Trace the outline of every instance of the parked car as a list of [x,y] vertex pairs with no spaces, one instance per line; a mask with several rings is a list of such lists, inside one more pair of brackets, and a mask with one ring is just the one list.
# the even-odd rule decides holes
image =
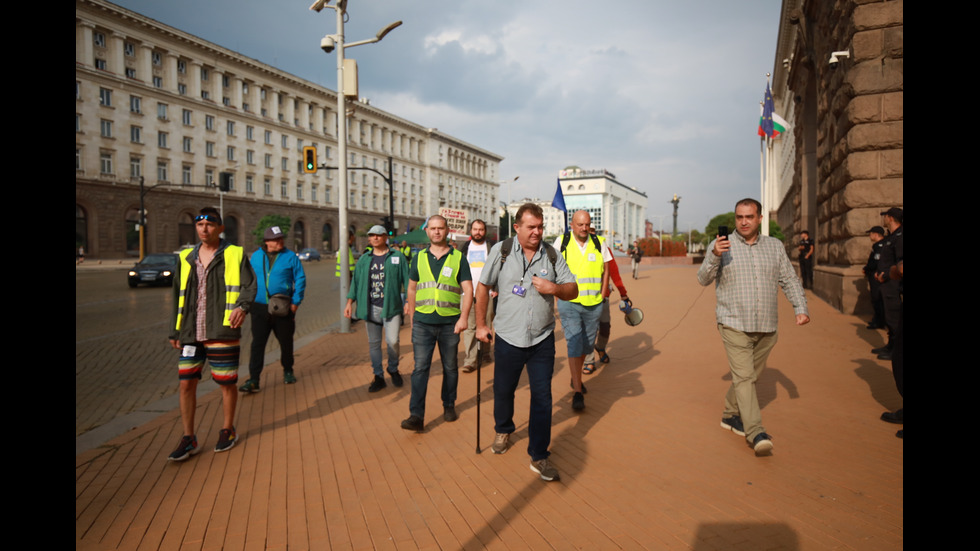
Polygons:
[[171,286],[179,259],[177,254],[169,253],[148,254],[128,272],[128,283],[130,287],[135,288],[141,283],[156,285],[163,284]]
[[297,253],[298,258],[303,261],[310,261],[314,260],[319,261],[321,260],[321,255],[317,249],[313,248],[305,248]]

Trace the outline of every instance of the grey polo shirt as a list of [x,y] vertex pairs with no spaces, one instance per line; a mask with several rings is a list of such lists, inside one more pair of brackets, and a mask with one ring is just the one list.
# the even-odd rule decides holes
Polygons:
[[[499,294],[493,326],[497,336],[514,347],[527,348],[541,342],[553,332],[555,326],[554,295],[540,295],[532,284],[532,274],[560,285],[577,281],[559,253],[553,268],[542,243],[529,264],[516,237],[512,245],[512,249],[502,267],[500,262],[502,242],[492,247],[479,281],[489,288],[497,287]],[[512,291],[515,285],[521,285],[526,291],[523,298]]]

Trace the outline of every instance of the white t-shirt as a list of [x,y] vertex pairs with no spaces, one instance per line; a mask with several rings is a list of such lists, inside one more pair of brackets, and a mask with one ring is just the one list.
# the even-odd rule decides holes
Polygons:
[[471,241],[467,251],[467,261],[469,265],[473,282],[479,282],[482,271],[488,257],[489,249],[486,240],[481,244],[477,244]]

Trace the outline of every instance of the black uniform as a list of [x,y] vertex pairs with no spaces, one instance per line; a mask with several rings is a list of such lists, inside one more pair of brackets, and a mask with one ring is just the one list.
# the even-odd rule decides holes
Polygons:
[[888,328],[889,338],[888,348],[891,349],[893,345],[894,334],[898,327],[902,308],[902,296],[903,290],[901,281],[888,279],[891,267],[895,265],[904,258],[903,250],[904,226],[900,226],[882,241],[883,244],[876,273],[883,274],[886,280],[880,287],[884,308],[886,324]]
[[869,283],[870,296],[873,308],[873,317],[869,324],[869,328],[874,328],[874,329],[886,327],[884,313],[884,307],[880,287],[881,285],[874,276],[877,271],[881,252],[884,245],[884,239],[872,244],[872,248],[867,262],[863,271]]
[[802,285],[804,289],[812,289],[813,283],[813,257],[808,258],[806,257],[814,247],[814,241],[808,238],[806,239],[801,239],[800,244],[799,264],[801,273]]

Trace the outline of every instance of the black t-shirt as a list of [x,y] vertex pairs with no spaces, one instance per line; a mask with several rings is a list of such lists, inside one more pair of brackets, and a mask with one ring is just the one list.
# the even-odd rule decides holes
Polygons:
[[369,274],[369,301],[372,306],[383,307],[385,279],[384,267],[387,255],[373,255],[372,253],[371,258]]

